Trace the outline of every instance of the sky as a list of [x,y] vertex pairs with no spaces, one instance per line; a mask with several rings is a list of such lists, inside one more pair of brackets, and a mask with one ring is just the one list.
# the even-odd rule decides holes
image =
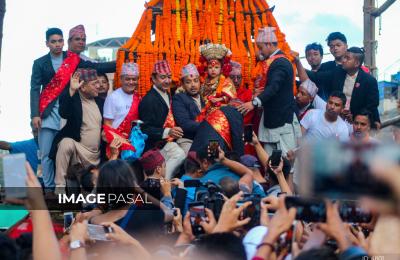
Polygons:
[[[60,27],[66,36],[70,28],[78,24],[82,24],[86,27],[87,43],[107,38],[131,36],[144,10],[144,0],[71,0],[65,1],[43,0],[8,0],[4,24],[2,54],[0,77],[0,140],[14,141],[27,139],[31,138],[29,122],[30,122],[30,78],[33,61],[48,52],[45,43],[45,31],[51,27]],[[324,41],[329,33],[335,31],[342,31],[347,37],[349,46],[363,46],[363,17],[362,8],[363,0],[337,0],[333,1],[325,0],[270,0],[266,2],[271,6],[275,5],[274,15],[291,48],[303,54],[305,46],[313,41],[323,44],[325,53],[329,51]],[[382,29],[379,36],[377,31],[378,48],[377,59],[380,79],[388,77],[400,69],[400,56],[396,44],[398,30],[396,26],[400,12],[400,2],[398,1],[384,13],[381,21]],[[323,60],[332,60],[331,55],[326,55]],[[379,27],[379,18],[376,25]]]

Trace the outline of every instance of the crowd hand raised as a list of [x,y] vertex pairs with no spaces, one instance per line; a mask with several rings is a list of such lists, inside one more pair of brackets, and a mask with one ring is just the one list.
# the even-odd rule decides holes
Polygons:
[[34,129],[40,129],[41,127],[42,122],[40,117],[33,117],[32,120],[32,124]]
[[[225,152],[220,148],[222,147],[218,146],[218,152],[219,150],[218,158],[217,158],[214,160],[220,163],[222,162],[226,159],[225,155]],[[208,150],[208,154],[211,155],[211,152],[209,148]]]
[[46,209],[46,204],[43,196],[42,189],[41,185],[34,173],[30,165],[26,162],[25,166],[27,174],[26,180],[27,194],[27,199],[25,200],[25,204],[26,208],[32,211],[32,210],[37,209]]
[[171,128],[168,134],[171,137],[175,139],[179,139],[179,138],[183,137],[183,130],[179,127],[175,127]]
[[183,189],[184,187],[184,183],[178,178],[174,178],[170,180],[170,182],[173,186],[177,186],[179,188]]
[[183,230],[182,235],[184,235],[187,239],[191,241],[195,239],[195,236],[193,234],[191,225],[190,220],[190,214],[191,213],[187,212],[183,220]]
[[200,224],[203,228],[206,234],[211,234],[215,228],[215,227],[217,224],[217,222],[213,213],[211,209],[205,208],[205,212],[207,217],[207,220],[205,221],[201,221]]
[[107,227],[111,227],[113,230],[113,232],[107,233],[106,236],[109,239],[114,242],[119,243],[123,245],[134,245],[136,246],[141,244],[135,239],[127,233],[119,226],[112,222],[106,222],[101,224],[102,225]]
[[238,111],[244,115],[245,115],[249,112],[253,110],[254,110],[254,106],[251,101],[249,102],[247,102],[242,104],[238,107]]
[[275,240],[284,232],[288,230],[291,226],[295,218],[296,214],[296,210],[295,208],[291,208],[288,210],[285,205],[284,198],[284,196],[282,196],[278,198],[278,208],[269,223],[269,230],[267,235],[267,237],[269,233],[271,237]]
[[74,93],[84,84],[84,81],[80,81],[80,74],[79,72],[75,72],[71,77],[70,82],[70,88],[73,94]]
[[344,224],[340,217],[338,207],[338,203],[333,203],[327,200],[326,205],[326,223],[319,223],[318,228],[322,230],[326,235],[336,240],[338,244],[340,250],[343,251],[351,246],[351,242],[349,238],[348,233]]
[[163,195],[164,196],[169,197],[167,196],[172,197],[171,194],[171,182],[163,178],[160,179],[161,192]]
[[225,202],[221,211],[220,217],[216,226],[213,233],[228,232],[232,232],[237,228],[241,227],[247,224],[251,221],[250,217],[239,221],[239,217],[241,214],[252,202],[248,201],[239,207],[237,207],[237,202],[242,198],[243,192],[241,191],[236,194]]
[[268,209],[272,209],[276,210],[278,206],[278,197],[269,196],[261,199],[260,204],[261,211],[260,214],[260,225],[268,227],[270,220],[268,213]]
[[283,162],[282,157],[278,166],[273,166],[272,167],[271,162],[270,160],[269,165],[270,169],[274,172],[274,174],[278,176],[279,175],[283,174]]
[[176,214],[174,215],[172,223],[173,223],[174,231],[180,233],[184,232],[183,231],[183,223],[182,216],[181,212],[179,208],[174,208],[174,209],[176,212]]
[[368,241],[371,236],[367,237],[369,238],[367,239],[362,231],[360,226],[353,226],[350,224],[346,224],[349,232],[349,237],[353,244],[362,248],[366,251],[370,250],[369,249],[369,241]]

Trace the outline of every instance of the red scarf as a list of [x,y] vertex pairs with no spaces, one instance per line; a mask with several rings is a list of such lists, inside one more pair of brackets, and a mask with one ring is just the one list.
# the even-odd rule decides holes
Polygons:
[[76,69],[80,61],[79,55],[70,51],[67,52],[67,57],[64,59],[62,64],[54,76],[41,93],[39,101],[39,111],[41,116],[50,103],[54,101],[61,94],[65,87],[69,82],[72,75]]
[[[163,128],[174,128],[176,125],[173,114],[172,109],[172,105],[170,101],[170,106],[168,114],[164,123]],[[168,137],[167,140],[169,142],[173,141],[174,139],[172,137]]]
[[[133,121],[139,119],[138,108],[141,98],[135,93],[132,97],[132,103],[130,109],[128,113],[117,129],[115,129],[107,125],[103,125],[103,128],[107,142],[106,153],[107,157],[110,158],[111,152],[110,145],[114,138],[118,136],[124,139],[128,140],[131,130],[131,125]],[[124,142],[121,146],[119,150],[129,150],[136,151],[134,146],[128,142]]]

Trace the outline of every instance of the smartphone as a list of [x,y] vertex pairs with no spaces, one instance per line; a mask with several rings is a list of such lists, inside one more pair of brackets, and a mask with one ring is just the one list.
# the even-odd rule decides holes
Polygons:
[[106,234],[114,232],[112,228],[101,225],[88,224],[88,231],[90,239],[94,240],[105,241],[110,241],[106,236]]
[[274,149],[272,152],[270,159],[271,157],[271,166],[276,167],[278,167],[280,163],[282,155],[282,151],[280,150]]
[[205,211],[205,207],[204,203],[200,202],[196,202],[194,203],[190,203],[189,206],[190,218],[190,222],[192,227],[192,231],[195,236],[197,236],[201,234],[204,234],[204,230],[202,226],[201,227],[200,222],[205,221],[206,217]]
[[305,198],[297,196],[286,196],[285,199],[285,204],[287,209],[296,208],[296,220],[302,220],[308,222],[326,222],[326,206],[324,200],[320,199],[310,198]]
[[244,142],[252,143],[250,142],[252,142],[253,132],[253,125],[251,124],[249,124],[244,126]]
[[0,185],[5,188],[5,198],[26,198],[27,194],[26,188],[26,184],[25,182],[27,174],[25,166],[26,161],[26,157],[24,153],[20,153],[16,154],[11,154],[0,157]]
[[64,232],[68,232],[71,225],[72,225],[73,219],[73,212],[65,212],[64,215]]
[[210,159],[217,159],[219,156],[219,144],[218,140],[210,140],[209,143],[209,147],[208,145],[210,153],[209,154]]
[[199,180],[194,179],[192,180],[184,180],[184,187],[201,187],[202,185],[201,181]]

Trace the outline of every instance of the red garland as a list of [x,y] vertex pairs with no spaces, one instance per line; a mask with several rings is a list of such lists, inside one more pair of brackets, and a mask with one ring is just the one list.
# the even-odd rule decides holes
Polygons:
[[49,104],[55,100],[61,94],[65,87],[69,82],[72,75],[75,71],[80,61],[80,57],[75,53],[68,51],[67,53],[67,57],[64,59],[62,64],[54,76],[41,93],[39,100],[39,111],[41,116]]

